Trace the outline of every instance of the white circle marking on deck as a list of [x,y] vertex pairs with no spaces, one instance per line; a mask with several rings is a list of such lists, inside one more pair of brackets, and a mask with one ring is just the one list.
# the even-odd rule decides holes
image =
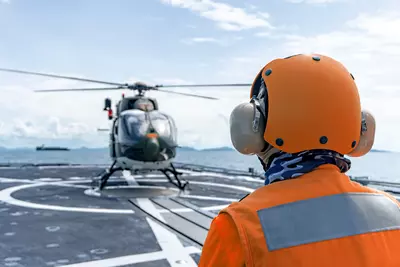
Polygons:
[[[35,184],[30,184],[20,185],[4,189],[0,191],[0,201],[2,201],[10,204],[27,208],[40,209],[60,211],[78,212],[97,213],[129,214],[133,214],[134,212],[133,210],[125,209],[100,209],[77,207],[72,207],[52,205],[35,203],[12,198],[12,194],[20,190],[36,187],[50,185],[46,183],[37,183]],[[62,182],[55,184],[49,184],[51,185],[62,186]]]
[[[135,211],[128,209],[109,209],[93,208],[73,207],[53,205],[43,204],[24,201],[12,197],[12,194],[20,190],[36,187],[49,185],[58,186],[74,186],[74,182],[81,183],[84,181],[63,181],[58,183],[51,182],[47,183],[43,182],[39,182],[20,185],[4,189],[0,191],[0,201],[10,204],[27,208],[61,211],[77,212],[98,213],[121,214],[133,214]],[[220,184],[211,182],[189,181],[192,184],[204,185],[214,187],[221,187],[233,189],[241,191],[250,192],[254,191],[254,189],[246,187],[226,184]],[[231,202],[236,199],[226,198],[191,195],[184,195],[183,198],[205,199],[218,201]],[[164,182],[168,182],[168,179],[140,179],[141,181]],[[214,206],[200,208],[206,210],[221,209],[222,205],[216,205]],[[175,209],[178,211],[186,212],[189,210],[183,209]],[[12,180],[12,178],[8,178],[8,180]]]

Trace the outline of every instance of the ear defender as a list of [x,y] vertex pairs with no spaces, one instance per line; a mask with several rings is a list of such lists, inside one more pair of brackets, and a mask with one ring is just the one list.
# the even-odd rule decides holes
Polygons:
[[249,103],[243,103],[235,107],[231,113],[230,118],[230,135],[232,144],[237,151],[243,154],[247,155],[260,153],[265,147],[264,133],[266,126],[266,110],[265,105],[266,99],[266,88],[260,72],[253,84],[252,97]]
[[376,124],[374,116],[369,112],[367,111],[362,111],[362,118],[361,133],[360,138],[358,144],[354,144],[355,146],[353,150],[349,153],[347,155],[351,157],[359,157],[363,156],[369,152],[371,150],[374,143],[375,135]]
[[256,107],[254,103],[243,103],[235,107],[230,116],[230,134],[232,143],[236,150],[241,153],[246,155],[259,153],[265,147],[265,142],[263,136],[264,131],[265,127],[265,121],[259,110]]

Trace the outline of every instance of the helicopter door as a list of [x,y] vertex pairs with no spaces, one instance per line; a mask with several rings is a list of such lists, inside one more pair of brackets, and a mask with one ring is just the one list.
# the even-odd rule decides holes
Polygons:
[[116,143],[115,138],[116,140],[116,136],[118,133],[118,119],[115,119],[113,122],[112,127],[110,133],[110,140],[109,149],[111,158],[115,158],[116,157],[116,153],[115,148]]

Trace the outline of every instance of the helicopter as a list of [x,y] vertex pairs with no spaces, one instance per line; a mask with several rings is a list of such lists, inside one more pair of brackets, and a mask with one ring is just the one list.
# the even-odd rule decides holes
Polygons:
[[[169,93],[214,100],[219,100],[213,97],[165,90],[160,88],[185,87],[226,87],[251,86],[252,84],[243,83],[223,84],[198,84],[176,85],[159,85],[149,86],[142,82],[136,82],[132,84],[126,83],[119,83],[67,76],[27,71],[14,69],[0,68],[0,71],[56,78],[64,79],[108,85],[112,87],[92,88],[58,89],[36,90],[33,92],[55,92],[78,91],[121,90],[126,89],[138,92],[133,96],[126,97],[123,93],[121,98],[117,103],[115,107],[115,116],[112,107],[112,102],[110,98],[105,98],[103,111],[107,111],[108,120],[112,120],[112,124],[109,135],[109,155],[112,161],[111,166],[103,171],[100,175],[93,179],[99,190],[103,190],[112,174],[118,171],[128,170],[135,174],[141,172],[161,171],[171,183],[183,191],[189,182],[181,178],[182,174],[174,167],[173,162],[177,154],[176,149],[179,147],[177,143],[177,128],[174,119],[169,115],[160,111],[157,100],[153,98],[145,96],[145,92],[152,90]],[[105,131],[105,129],[98,129],[98,131]]]

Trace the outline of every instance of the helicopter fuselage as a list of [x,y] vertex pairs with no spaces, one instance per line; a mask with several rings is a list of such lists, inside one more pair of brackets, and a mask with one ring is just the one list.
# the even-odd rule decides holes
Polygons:
[[145,111],[138,109],[130,109],[120,112],[118,117],[114,118],[113,122],[112,131],[110,134],[110,156],[120,168],[133,170],[138,169],[162,169],[170,165],[176,155],[177,139],[177,130],[173,119],[168,115],[157,110]]
[[173,161],[176,157],[177,139],[177,128],[172,117],[158,110],[158,102],[154,99],[145,97],[142,95],[137,95],[133,97],[122,98],[116,105],[116,116],[112,115],[111,103],[111,99],[106,99],[104,110],[108,111],[108,118],[113,121],[109,137],[109,144],[110,156],[113,162],[110,168],[106,170],[100,177],[99,182],[99,189],[102,190],[110,177],[115,171],[122,170],[128,170],[134,173],[140,172],[159,171],[163,173],[169,181],[183,191],[188,182],[184,181],[178,177],[183,174],[174,169]]

